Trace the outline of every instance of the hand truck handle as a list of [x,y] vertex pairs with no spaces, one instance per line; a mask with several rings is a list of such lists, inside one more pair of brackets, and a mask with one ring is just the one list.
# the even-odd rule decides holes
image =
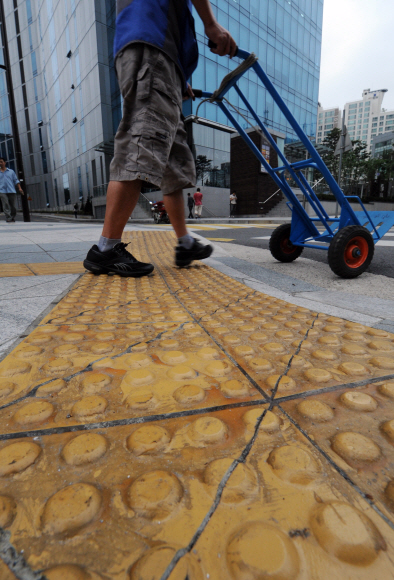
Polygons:
[[[217,44],[212,41],[209,38],[208,43],[208,47],[211,49],[215,49],[217,48]],[[234,56],[237,56],[238,50],[238,46],[236,46],[236,50],[235,51]]]

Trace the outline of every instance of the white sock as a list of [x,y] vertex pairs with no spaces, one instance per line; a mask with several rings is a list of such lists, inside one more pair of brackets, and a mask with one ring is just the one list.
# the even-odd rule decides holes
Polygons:
[[121,242],[121,239],[111,239],[101,236],[100,237],[98,244],[98,248],[100,252],[105,252],[111,250],[117,243]]
[[194,242],[194,239],[189,233],[184,236],[178,239],[179,244],[188,250],[189,249],[193,246]]

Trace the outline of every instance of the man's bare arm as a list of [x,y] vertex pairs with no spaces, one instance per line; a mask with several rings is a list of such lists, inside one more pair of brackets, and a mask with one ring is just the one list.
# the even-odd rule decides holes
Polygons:
[[231,59],[234,55],[237,47],[235,41],[227,30],[218,23],[213,13],[210,0],[191,0],[204,25],[206,35],[212,42],[216,44],[216,48],[211,50],[212,52],[221,56],[230,55]]

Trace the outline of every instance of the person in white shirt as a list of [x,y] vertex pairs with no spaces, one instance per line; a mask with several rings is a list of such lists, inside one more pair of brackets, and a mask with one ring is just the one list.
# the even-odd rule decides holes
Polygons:
[[17,212],[16,205],[16,187],[20,193],[24,196],[24,194],[19,181],[14,171],[6,167],[6,160],[0,156],[0,196],[7,223],[15,222],[15,217]]

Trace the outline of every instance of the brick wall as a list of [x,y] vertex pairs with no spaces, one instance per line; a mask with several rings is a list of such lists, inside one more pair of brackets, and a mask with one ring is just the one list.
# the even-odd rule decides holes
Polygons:
[[[280,193],[275,196],[263,206],[258,204],[268,199],[278,188],[275,183],[269,175],[260,171],[261,164],[240,136],[231,137],[231,191],[236,191],[237,197],[237,204],[236,215],[248,215],[265,214],[280,201],[284,196]],[[249,136],[259,149],[261,144],[261,135],[256,131],[248,133]],[[276,152],[271,147],[270,154],[270,164],[273,168],[278,166],[278,157]]]

